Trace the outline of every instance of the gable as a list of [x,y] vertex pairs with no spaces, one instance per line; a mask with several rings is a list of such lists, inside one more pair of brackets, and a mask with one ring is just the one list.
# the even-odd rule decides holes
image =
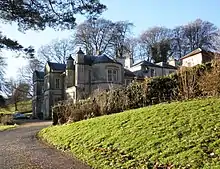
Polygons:
[[46,75],[47,74],[51,71],[50,67],[48,63],[46,63],[44,71]]

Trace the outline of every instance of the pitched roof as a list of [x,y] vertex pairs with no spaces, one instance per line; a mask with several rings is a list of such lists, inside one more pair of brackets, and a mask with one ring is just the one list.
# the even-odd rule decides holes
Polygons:
[[165,62],[158,62],[160,63],[155,63],[158,65],[162,67],[162,68],[173,69],[177,69],[177,67],[171,65]]
[[93,62],[95,58],[95,56],[85,55],[84,56],[84,63],[88,65],[91,65]]
[[132,67],[137,65],[141,65],[153,67],[160,67],[161,69],[161,66],[155,64],[147,61],[146,60],[142,60],[144,61],[141,61],[132,65]]
[[164,68],[171,69],[177,69],[177,67],[171,65],[166,63],[164,63],[162,67]]
[[194,50],[181,58],[179,59],[181,60],[189,57],[202,52],[203,50],[200,48],[198,48]]
[[136,77],[139,78],[145,78],[146,77],[144,71],[140,70],[135,71],[133,72]]
[[48,60],[48,65],[52,68],[50,69],[56,70],[65,71],[66,67],[66,64],[57,63],[49,62]]
[[100,63],[116,63],[121,64],[115,60],[112,59],[107,56],[108,55],[102,54],[104,55],[94,56],[95,57],[93,63],[93,64]]
[[135,77],[135,74],[129,70],[124,68],[124,75],[127,76],[131,77]]
[[107,55],[103,54],[104,55],[92,56],[88,55],[84,55],[84,63],[88,65],[96,64],[101,63],[113,63],[122,64],[113,59],[108,57]]
[[194,50],[181,58],[179,59],[182,60],[191,56],[193,56],[199,53],[202,53],[202,55],[208,57],[209,59],[220,58],[220,53],[210,51],[200,48],[198,48]]
[[74,62],[74,60],[70,54],[68,58],[66,59],[68,60],[73,60]]
[[36,77],[40,79],[44,79],[44,72],[35,70],[36,76]]
[[81,49],[80,47],[79,50],[77,53],[78,54],[84,54],[82,50]]

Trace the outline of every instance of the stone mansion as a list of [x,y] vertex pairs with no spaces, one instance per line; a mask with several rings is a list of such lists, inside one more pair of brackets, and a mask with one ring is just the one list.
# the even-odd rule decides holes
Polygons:
[[132,58],[130,56],[126,56],[123,58],[111,58],[105,55],[90,56],[83,53],[83,52],[80,48],[73,59],[72,55],[67,59],[66,64],[54,63],[48,61],[45,66],[43,72],[37,71],[33,72],[33,76],[34,90],[32,102],[33,113],[33,117],[45,119],[51,119],[52,111],[51,107],[59,101],[64,100],[70,100],[75,101],[87,98],[97,90],[104,90],[124,85],[126,86],[134,80],[143,80],[144,78],[156,76],[164,76],[176,71],[177,68],[174,60],[167,63],[162,63],[164,62],[154,64],[150,62],[144,60],[137,63],[134,63]]

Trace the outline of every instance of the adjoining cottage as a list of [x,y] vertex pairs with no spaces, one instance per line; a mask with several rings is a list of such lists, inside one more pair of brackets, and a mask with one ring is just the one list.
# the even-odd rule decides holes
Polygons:
[[171,65],[167,63],[160,63],[154,64],[146,61],[142,61],[134,64],[133,59],[128,54],[123,58],[111,58],[104,54],[96,56],[85,55],[81,49],[76,53],[75,59],[70,56],[67,60],[67,64],[62,64],[58,63],[48,62],[45,66],[44,72],[35,71],[33,75],[34,89],[34,94],[32,102],[33,106],[33,116],[37,118],[50,119],[52,115],[52,111],[51,107],[59,101],[62,100],[72,100],[74,103],[78,100],[85,99],[98,90],[106,90],[124,85],[129,85],[133,80],[138,79],[142,80],[145,78],[155,76],[162,76],[167,75],[173,72],[177,69],[175,65]]
[[200,48],[199,48],[195,50],[194,50],[183,57],[181,58],[180,59],[182,63],[182,66],[188,67],[192,67],[197,65],[200,64],[201,64],[209,62],[214,59],[218,59],[220,58],[220,54],[215,52],[208,51]]

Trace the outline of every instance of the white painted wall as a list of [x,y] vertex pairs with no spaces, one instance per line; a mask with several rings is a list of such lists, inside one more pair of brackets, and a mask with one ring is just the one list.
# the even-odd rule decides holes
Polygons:
[[136,65],[130,68],[128,69],[133,72],[136,71],[141,70],[141,66],[140,65]]
[[202,64],[202,54],[200,53],[197,54],[192,56],[182,59],[182,66],[191,67],[196,66],[194,65]]

